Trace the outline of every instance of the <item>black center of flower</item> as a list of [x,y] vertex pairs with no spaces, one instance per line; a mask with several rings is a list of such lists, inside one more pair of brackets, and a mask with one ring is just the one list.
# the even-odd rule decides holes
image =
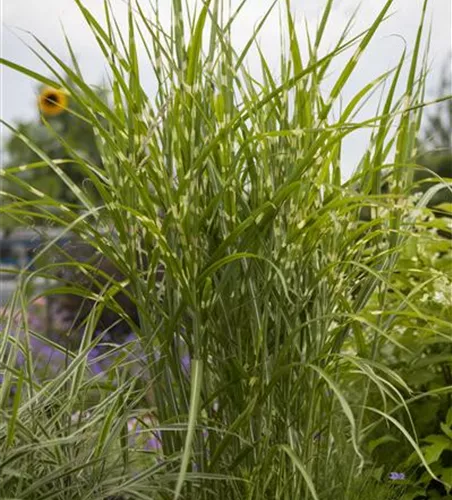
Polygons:
[[45,98],[48,105],[53,106],[59,105],[58,104],[58,95],[55,93],[51,93],[47,94],[46,98]]

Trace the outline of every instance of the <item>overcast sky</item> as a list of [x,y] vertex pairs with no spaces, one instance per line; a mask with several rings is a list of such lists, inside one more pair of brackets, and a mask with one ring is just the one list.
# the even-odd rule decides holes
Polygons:
[[[62,25],[74,48],[88,82],[99,85],[105,72],[105,64],[87,27],[73,0],[0,0],[2,11],[1,53],[3,57],[36,70],[47,73],[44,67],[24,42],[32,43],[32,38],[21,30],[30,31],[68,62],[63,33]],[[379,30],[373,43],[359,65],[343,96],[345,102],[369,81],[394,66],[399,58],[405,43],[409,51],[413,48],[423,0],[394,0],[392,15]],[[428,88],[430,97],[435,96],[435,89],[446,67],[450,72],[451,30],[451,0],[430,0],[427,19],[432,28],[432,34],[430,58],[431,72]],[[3,119],[13,123],[36,116],[36,84],[23,76],[9,69],[1,68],[1,114]],[[237,46],[244,44],[258,21],[272,1],[268,0],[250,0],[237,21],[234,35]],[[324,49],[330,48],[337,39],[352,13],[360,3],[356,0],[336,0],[327,30]],[[293,0],[299,32],[302,38],[306,18],[308,26],[314,31],[325,0]],[[268,22],[260,37],[260,43],[273,68],[277,70],[279,51],[278,9]],[[363,0],[357,16],[354,30],[355,34],[368,27],[386,0]],[[347,148],[345,161],[352,169],[367,140],[364,133],[354,137]],[[126,21],[126,3],[122,0],[110,0],[121,23]],[[85,0],[85,5],[101,19],[103,0]],[[159,0],[162,7],[169,7],[171,0]],[[257,59],[250,58],[249,65],[257,68]],[[375,112],[372,103],[365,113]],[[339,68],[344,61],[338,60],[334,68]],[[239,0],[230,0],[233,6],[238,4]],[[193,6],[198,0],[187,0]],[[335,74],[329,77],[334,81]],[[149,92],[153,91],[150,83]]]

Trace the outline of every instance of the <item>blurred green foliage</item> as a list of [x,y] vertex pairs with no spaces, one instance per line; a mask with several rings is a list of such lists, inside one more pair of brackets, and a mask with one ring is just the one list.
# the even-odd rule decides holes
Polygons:
[[[406,381],[412,392],[408,398],[408,408],[411,414],[412,422],[404,408],[393,408],[394,413],[404,420],[407,427],[413,426],[416,430],[420,445],[432,470],[444,481],[451,484],[452,472],[452,421],[450,389],[452,385],[452,343],[450,327],[452,323],[452,249],[449,242],[438,235],[438,228],[451,225],[446,218],[434,218],[427,209],[419,218],[419,232],[412,235],[405,246],[403,254],[394,270],[392,278],[393,291],[387,295],[385,310],[378,314],[376,297],[368,306],[367,319],[375,325],[380,321],[390,342],[380,343],[379,354],[387,367],[392,369]],[[438,492],[447,493],[444,486],[432,480],[399,432],[395,429],[390,430],[382,421],[376,432],[372,433],[369,445],[371,459],[384,469],[402,470],[412,481],[403,500],[433,499]],[[401,302],[400,294],[408,299],[406,303]],[[380,397],[376,392],[373,396],[376,400]]]
[[[452,121],[452,100],[445,100],[427,119],[424,136],[419,146],[420,153],[416,161],[419,167],[414,174],[414,186],[411,199],[413,210],[417,199],[440,182],[445,182],[444,187],[432,196],[426,209],[418,211],[416,229],[408,239],[391,276],[392,291],[387,294],[384,311],[378,311],[377,293],[368,306],[366,317],[370,324],[379,325],[391,341],[378,344],[380,358],[408,384],[412,392],[407,400],[411,418],[405,408],[393,408],[393,412],[406,421],[405,425],[416,430],[418,441],[428,463],[442,483],[431,478],[400,432],[381,423],[377,429],[372,431],[368,445],[369,457],[381,473],[390,469],[403,471],[406,475],[406,491],[402,500],[432,500],[438,498],[452,498],[452,363],[452,222],[452,191],[450,187],[452,176],[452,155],[450,125]],[[441,86],[441,94],[450,94],[450,80]],[[373,396],[375,404],[379,397],[376,392]],[[387,191],[391,190],[389,182]]]

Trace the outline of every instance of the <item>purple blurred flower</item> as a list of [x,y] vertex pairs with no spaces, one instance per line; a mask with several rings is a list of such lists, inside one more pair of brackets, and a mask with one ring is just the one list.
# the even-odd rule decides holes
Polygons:
[[32,358],[36,367],[41,370],[45,369],[50,371],[54,374],[60,370],[64,369],[65,366],[71,362],[68,354],[49,345],[32,336],[30,338],[30,348],[32,352]]
[[[101,341],[87,354],[88,372],[95,375],[108,375],[111,366],[125,355],[124,363],[130,375],[139,377],[145,380],[149,380],[150,374],[148,369],[149,357],[149,350],[143,347],[141,339],[131,331],[118,345],[119,349],[109,352],[115,342],[110,333],[97,329],[93,334],[93,338]],[[49,301],[43,297],[31,303],[28,313],[28,321],[32,331],[60,340],[52,334],[69,330],[72,325],[71,319],[57,301]],[[63,350],[53,347],[43,340],[38,339],[30,334],[29,341],[30,353],[34,366],[40,370],[44,369],[54,375],[64,369],[72,360],[73,356]],[[180,355],[180,364],[183,374],[188,377],[190,373],[191,364],[190,355]],[[187,352],[185,342],[178,337],[175,341],[175,346],[178,351]],[[26,356],[18,350],[17,361],[19,366],[24,364]],[[151,355],[157,362],[161,357],[160,349],[153,349]],[[20,338],[24,332],[20,330],[20,318],[17,323]],[[48,325],[49,315],[51,319]],[[40,372],[37,376],[42,376]]]
[[18,351],[16,357],[16,362],[18,366],[22,366],[23,365],[25,361],[25,357],[22,351]]
[[129,438],[129,446],[140,448],[149,451],[153,450],[158,451],[162,449],[161,436],[161,432],[158,430],[152,430],[155,424],[151,416],[144,416],[141,420],[134,417],[129,419],[127,423]]
[[160,439],[157,437],[153,437],[149,439],[148,439],[144,447],[145,450],[148,451],[154,450],[158,451],[162,449],[162,445]]
[[124,344],[128,343],[135,342],[138,340],[137,336],[132,332],[128,334],[124,341]]
[[185,375],[189,375],[190,371],[191,361],[189,355],[184,355],[181,359],[181,363],[182,369]]
[[87,357],[88,361],[94,363],[96,359],[101,353],[99,349],[100,348],[94,347],[88,353]]
[[406,476],[405,475],[404,473],[395,472],[391,472],[389,475],[389,479],[392,480],[404,480]]
[[94,375],[99,375],[104,373],[105,371],[104,367],[99,363],[98,362],[96,363],[92,363],[88,366],[90,366],[90,369]]

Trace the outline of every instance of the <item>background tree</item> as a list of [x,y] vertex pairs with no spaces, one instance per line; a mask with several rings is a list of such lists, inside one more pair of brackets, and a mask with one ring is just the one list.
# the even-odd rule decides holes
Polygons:
[[[101,166],[101,160],[91,124],[84,120],[77,103],[69,99],[67,92],[63,89],[48,87],[40,87],[37,102],[37,117],[27,122],[20,122],[15,126],[19,134],[12,134],[5,143],[6,159],[5,168],[39,163],[41,159],[38,153],[26,146],[20,136],[25,136],[52,160],[67,160],[64,164],[64,170],[71,180],[84,189],[91,192],[88,180],[78,165],[77,156],[97,166]],[[13,177],[7,177],[4,181],[2,186],[3,196],[8,198],[12,196],[24,199],[30,199],[30,193],[19,184],[23,180],[29,185],[58,201],[64,203],[77,203],[76,199],[73,193],[50,167],[41,165],[34,168],[28,167],[22,171],[15,172]],[[7,227],[13,224],[13,220],[2,218],[2,227]],[[101,89],[96,92],[106,99],[106,94]]]
[[[447,99],[439,104],[430,112],[426,112],[426,120],[423,130],[423,135],[420,141],[420,154],[416,163],[424,167],[415,171],[414,179],[418,184],[417,190],[424,192],[433,185],[438,182],[438,177],[445,179],[452,179],[452,99]],[[441,189],[432,199],[429,204],[430,207],[435,209],[435,213],[441,212],[442,216],[446,215],[439,205],[445,203],[452,203],[452,191],[447,189]],[[439,96],[452,96],[452,84],[450,70],[444,70],[444,75],[440,84],[437,92]],[[450,68],[450,60],[448,65]]]

